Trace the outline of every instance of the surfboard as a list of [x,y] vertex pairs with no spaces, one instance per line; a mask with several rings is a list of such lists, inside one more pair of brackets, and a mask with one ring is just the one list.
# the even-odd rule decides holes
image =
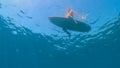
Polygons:
[[61,28],[74,31],[83,32],[89,32],[91,30],[91,26],[90,25],[86,23],[81,21],[75,20],[72,18],[58,17],[49,17],[50,22],[57,26],[61,27]]

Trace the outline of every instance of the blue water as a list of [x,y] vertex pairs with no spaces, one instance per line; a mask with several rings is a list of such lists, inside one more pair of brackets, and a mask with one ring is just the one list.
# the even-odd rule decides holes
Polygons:
[[[36,1],[28,0],[14,0],[10,1],[6,0],[0,0],[0,68],[120,68],[120,16],[119,11],[120,5],[120,1],[118,0],[110,0],[112,1],[107,0],[103,0],[99,1],[95,0],[91,1],[83,0],[85,1],[79,0],[74,1],[66,0],[62,0],[58,1],[54,0],[53,1],[49,0],[44,0],[44,2],[41,0],[34,0]],[[88,14],[88,16],[86,20],[87,21],[89,25],[91,25],[92,29],[89,33],[85,33],[70,31],[72,35],[72,37],[71,38],[58,27],[52,24],[48,19],[49,16],[64,16],[66,12],[67,7],[69,7],[75,10],[84,15],[84,14]],[[98,19],[98,21],[94,20]],[[92,24],[90,23],[95,22]]]

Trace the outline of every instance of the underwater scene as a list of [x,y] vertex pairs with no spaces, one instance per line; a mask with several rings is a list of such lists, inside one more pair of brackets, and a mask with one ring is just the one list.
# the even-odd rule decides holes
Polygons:
[[0,0],[0,68],[120,68],[120,14],[120,0]]

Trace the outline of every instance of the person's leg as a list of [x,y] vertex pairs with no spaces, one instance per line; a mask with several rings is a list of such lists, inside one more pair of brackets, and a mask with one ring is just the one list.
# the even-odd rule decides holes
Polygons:
[[78,24],[77,20],[75,20],[73,16],[69,18],[73,18],[71,19],[73,20],[75,24]]
[[71,36],[71,33],[67,31],[68,30],[63,28],[63,31],[67,33],[70,39]]

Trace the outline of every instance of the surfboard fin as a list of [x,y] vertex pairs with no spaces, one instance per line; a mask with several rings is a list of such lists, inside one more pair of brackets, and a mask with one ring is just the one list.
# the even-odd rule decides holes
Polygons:
[[69,39],[71,37],[71,33],[66,30],[68,29],[63,28],[63,30],[67,35],[68,33]]

